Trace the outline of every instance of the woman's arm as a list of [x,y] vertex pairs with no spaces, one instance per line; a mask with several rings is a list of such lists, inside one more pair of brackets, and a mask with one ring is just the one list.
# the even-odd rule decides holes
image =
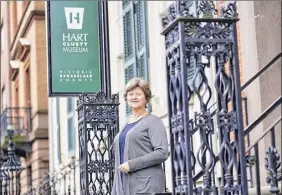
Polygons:
[[148,130],[150,140],[154,151],[150,153],[143,156],[132,159],[128,161],[130,172],[149,167],[155,165],[160,164],[165,161],[168,157],[169,156],[168,151],[168,144],[167,135],[164,124],[163,123],[160,119],[156,119],[149,129]]

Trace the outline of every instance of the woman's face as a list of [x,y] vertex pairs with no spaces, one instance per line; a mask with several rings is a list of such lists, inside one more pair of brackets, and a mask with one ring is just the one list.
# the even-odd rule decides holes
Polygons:
[[132,109],[145,108],[147,101],[145,95],[143,91],[140,87],[137,87],[127,93],[127,102],[128,104]]

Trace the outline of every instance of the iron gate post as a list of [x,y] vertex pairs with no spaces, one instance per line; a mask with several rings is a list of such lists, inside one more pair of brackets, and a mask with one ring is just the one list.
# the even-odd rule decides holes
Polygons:
[[[191,145],[191,138],[189,130],[189,119],[189,113],[187,108],[189,107],[187,99],[189,99],[191,94],[189,90],[186,87],[182,87],[181,92],[182,99],[179,106],[182,104],[182,110],[180,116],[178,113],[177,120],[178,122],[183,121],[183,127],[179,126],[178,125],[177,129],[182,131],[184,130],[185,141],[185,144],[181,147],[184,147],[183,150],[185,154],[185,158],[186,166],[184,171],[186,172],[186,177],[182,177],[182,182],[186,183],[187,181],[187,190],[188,194],[193,194],[193,183],[192,172],[193,170]],[[178,24],[179,32],[179,51],[178,51],[180,55],[179,55],[175,65],[177,67],[175,68],[180,68],[180,74],[183,76],[179,78],[180,80],[180,85],[182,86],[186,86],[187,82],[185,78],[187,78],[186,64],[186,60],[185,55],[186,57],[185,35],[184,22],[180,21]],[[181,6],[182,2],[178,0],[177,5],[177,13],[181,13]],[[185,188],[179,189],[178,192],[186,191],[186,185]],[[188,127],[185,131],[185,127]]]
[[80,172],[80,182],[81,192],[83,195],[102,194],[108,195],[110,194],[113,181],[114,159],[112,145],[114,137],[118,131],[119,120],[118,115],[118,107],[119,103],[118,96],[114,95],[110,98],[107,97],[104,92],[97,92],[99,93],[87,94],[83,94],[79,96],[77,112],[78,110],[79,150]]
[[[242,194],[247,195],[248,195],[248,191],[247,172],[246,160],[245,145],[244,131],[243,118],[242,103],[241,88],[239,60],[238,53],[238,47],[237,28],[236,23],[233,23],[232,33],[233,33],[234,40],[233,44],[234,44],[233,48],[234,62],[234,79],[235,91],[235,95],[236,103],[235,101],[236,108],[237,126],[238,138],[238,142],[240,143],[239,147],[240,171],[240,178],[242,182],[241,181]],[[233,14],[236,14],[235,17],[237,14],[237,7],[235,4],[234,9],[235,9]]]
[[98,194],[109,195],[111,192],[111,188],[113,183],[114,159],[112,144],[113,144],[113,140],[118,131],[119,125],[118,109],[119,103],[119,99],[117,94],[111,95],[110,66],[109,41],[108,22],[108,1],[98,1],[99,19],[99,35],[100,57],[100,61],[101,91],[93,93],[84,93],[80,95],[77,103],[78,119],[79,143],[80,185],[82,195]]
[[[221,6],[219,11],[213,1],[177,1],[170,5],[162,19],[163,33],[165,40],[168,95],[169,116],[171,139],[171,148],[173,171],[173,194],[215,195],[220,194],[237,195],[241,194],[248,195],[246,171],[246,164],[242,112],[240,79],[238,55],[236,22],[238,21],[236,6],[236,1],[230,1]],[[193,100],[199,104],[199,109],[194,113],[189,110],[189,103]],[[221,166],[221,185],[217,185],[216,176],[216,165]],[[211,81],[207,73],[215,70],[215,80]],[[220,137],[219,143],[212,143],[216,132]],[[218,154],[214,149],[219,145]],[[195,138],[199,146],[195,148]],[[217,103],[211,102],[213,96]],[[218,108],[213,111],[215,104]]]

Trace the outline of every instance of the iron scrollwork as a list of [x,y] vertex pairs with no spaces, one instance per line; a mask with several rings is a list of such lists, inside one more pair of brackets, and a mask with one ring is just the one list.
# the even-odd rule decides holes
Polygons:
[[167,48],[179,40],[179,31],[178,26],[175,26],[173,30],[168,33],[165,37],[165,44],[166,48]]
[[176,3],[172,3],[169,7],[167,12],[164,16],[163,14],[162,20],[162,24],[163,28],[166,28],[177,16],[177,10]]
[[73,158],[71,162],[68,164],[64,166],[58,171],[51,174],[47,174],[39,181],[39,185],[35,186],[30,186],[28,191],[22,195],[38,195],[36,194],[45,195],[49,195],[72,194],[76,194],[76,183],[77,181],[76,172],[79,166],[79,163]]
[[6,172],[9,179],[9,180],[5,181],[9,184],[4,188],[8,188],[9,194],[21,195],[21,187],[20,176],[23,169],[18,156],[16,155],[15,144],[13,140],[13,135],[14,131],[12,130],[9,131],[9,136],[10,138],[8,144],[8,148],[7,146],[8,153],[6,161],[2,164],[1,168],[1,172],[2,171]]
[[214,2],[210,1],[200,1],[200,3],[199,3],[197,11],[198,17],[211,17],[216,16],[217,12],[217,9],[216,11]]
[[180,12],[180,15],[184,17],[193,17],[193,14],[191,13],[191,9],[193,5],[193,2],[191,1],[180,1],[180,10],[179,8]]
[[231,2],[227,4],[226,5],[221,7],[220,13],[220,17],[223,18],[229,19],[227,18],[236,19],[238,16],[236,2],[237,1],[232,1],[234,2]]
[[[236,2],[227,2],[220,8],[220,14],[214,1],[198,1],[191,3],[191,1],[177,1],[170,5],[167,14],[162,18],[163,30],[163,34],[165,38],[168,80],[169,112],[172,141],[171,147],[172,153],[172,162],[174,170],[174,176],[173,181],[175,194],[217,195],[219,193],[224,194],[229,193],[234,195],[245,194],[247,189],[243,184],[247,183],[244,170],[246,168],[241,160],[238,156],[239,151],[244,153],[243,145],[245,141],[241,139],[242,133],[240,128],[243,123],[242,118],[238,117],[237,112],[241,105],[236,105],[236,99],[240,93],[239,88],[236,83],[237,79],[240,78],[239,73],[235,71],[234,67],[237,66],[236,43],[234,31],[237,20]],[[216,183],[215,168],[219,158],[219,163],[222,168],[222,180],[221,193]],[[192,99],[196,99],[199,104],[198,111],[194,112],[194,117],[190,117],[191,113],[189,105]],[[214,115],[210,110],[211,99],[217,99],[217,109]],[[213,83],[207,73],[213,68],[216,75]],[[188,71],[193,68],[193,78],[187,77]],[[219,152],[215,155],[214,145],[220,145]],[[215,140],[215,134],[219,135],[219,143],[213,143]],[[200,173],[203,181],[201,186],[198,182],[200,178],[198,173]],[[198,144],[198,148],[194,148],[193,142]],[[193,10],[194,6],[197,10]],[[214,86],[215,90],[211,90]]]
[[91,94],[81,94],[78,101],[78,107],[79,135],[80,157],[80,181],[82,194],[90,195],[91,194],[110,194],[113,180],[114,160],[113,150],[111,146],[114,138],[118,131],[118,108],[119,102],[118,95],[113,95],[108,98],[104,92],[99,91],[99,92]]
[[229,38],[232,34],[232,29],[230,28],[231,24],[228,23],[212,22],[204,24],[203,24],[200,22],[191,22],[189,23],[185,23],[184,26],[185,26],[184,29],[186,35],[187,33],[187,37],[191,38],[203,38],[207,39],[212,38],[216,39],[216,38],[220,39],[225,38]]
[[200,146],[197,153],[197,161],[199,164],[202,170],[204,170],[203,183],[203,187],[200,187],[196,188],[197,195],[198,194],[206,193],[217,194],[217,187],[212,185],[212,172],[214,168],[215,164],[215,156],[212,147],[210,137],[211,139],[211,136],[214,132],[213,120],[212,120],[210,112],[205,112],[207,113],[196,113],[195,116],[195,128],[199,131],[201,140]]

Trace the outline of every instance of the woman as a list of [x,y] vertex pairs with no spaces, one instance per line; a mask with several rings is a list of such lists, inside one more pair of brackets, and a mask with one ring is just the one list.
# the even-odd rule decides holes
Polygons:
[[161,119],[154,115],[150,114],[146,111],[146,106],[151,97],[151,91],[147,82],[141,78],[133,78],[126,86],[124,97],[133,114],[119,134],[115,137],[113,146],[115,153],[115,171],[114,182],[112,191],[112,195],[130,195],[159,192],[165,192],[165,175],[161,165],[168,157],[168,144],[166,131]]

